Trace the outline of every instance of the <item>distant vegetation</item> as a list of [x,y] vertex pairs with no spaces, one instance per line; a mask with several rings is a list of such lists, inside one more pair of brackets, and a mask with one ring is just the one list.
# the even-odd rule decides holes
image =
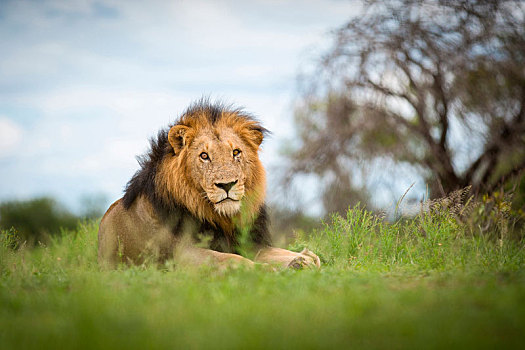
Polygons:
[[104,201],[101,196],[85,197],[82,202],[84,209],[82,214],[78,215],[73,214],[56,200],[49,197],[43,197],[27,200],[18,201],[14,200],[0,203],[0,228],[5,231],[16,232],[19,240],[27,245],[33,245],[39,242],[43,243],[48,242],[51,236],[60,234],[62,230],[72,230],[76,228],[79,220],[98,218],[102,215],[101,204]]
[[0,203],[0,227],[4,229],[14,228],[18,233],[21,239],[30,243],[43,242],[48,241],[50,235],[59,234],[61,229],[74,229],[77,225],[79,218],[68,211],[51,198],[44,197],[25,201],[11,201]]

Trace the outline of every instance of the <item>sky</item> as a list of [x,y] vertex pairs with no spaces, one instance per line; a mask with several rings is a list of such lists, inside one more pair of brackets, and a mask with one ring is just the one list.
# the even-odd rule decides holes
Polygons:
[[[241,106],[258,117],[274,134],[265,141],[261,156],[268,169],[279,163],[279,151],[282,141],[293,136],[293,102],[297,95],[297,75],[313,64],[330,42],[330,32],[360,12],[360,5],[354,1],[331,0],[279,1],[266,0],[256,1],[50,1],[0,1],[0,200],[25,199],[43,195],[53,196],[77,213],[86,198],[103,195],[108,203],[121,197],[126,183],[138,168],[136,157],[148,149],[148,138],[177,118],[191,102],[205,96]],[[275,197],[274,177],[269,173],[268,199]]]

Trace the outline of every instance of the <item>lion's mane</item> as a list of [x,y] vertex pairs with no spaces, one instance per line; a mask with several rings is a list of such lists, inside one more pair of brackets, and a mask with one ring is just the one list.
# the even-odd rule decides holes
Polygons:
[[[210,248],[220,251],[233,252],[238,244],[240,233],[246,228],[234,223],[231,218],[226,218],[208,208],[204,208],[206,202],[194,196],[184,195],[177,198],[165,187],[173,185],[166,176],[166,163],[175,156],[175,152],[169,140],[169,130],[176,125],[186,125],[199,122],[204,117],[212,125],[219,125],[223,123],[249,125],[251,129],[263,134],[268,132],[255,118],[241,109],[229,107],[219,103],[211,103],[206,100],[201,100],[190,106],[183,114],[179,120],[168,127],[159,131],[156,137],[150,138],[150,150],[145,154],[137,158],[141,167],[133,176],[126,186],[122,202],[125,209],[129,209],[139,197],[143,197],[150,202],[158,217],[164,220],[174,220],[173,229],[173,234],[178,235],[181,231],[181,227],[188,221],[196,222],[201,226],[196,232],[213,237]],[[271,245],[267,225],[268,217],[266,207],[264,203],[264,194],[250,193],[251,189],[261,185],[263,189],[265,185],[256,183],[264,180],[264,170],[257,158],[257,162],[250,162],[251,166],[257,166],[252,172],[252,178],[247,180],[248,185],[245,193],[253,198],[249,206],[245,206],[242,216],[251,218],[247,223],[252,242],[258,245]],[[184,173],[169,174],[176,178],[181,178],[189,175]],[[188,181],[176,182],[180,186],[188,186]],[[180,192],[188,194],[196,192],[188,189]],[[186,159],[182,161],[192,161]]]

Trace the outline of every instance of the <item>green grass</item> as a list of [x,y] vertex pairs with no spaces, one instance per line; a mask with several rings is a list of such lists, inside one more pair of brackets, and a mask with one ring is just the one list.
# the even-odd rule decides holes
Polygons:
[[386,224],[365,210],[353,208],[346,218],[337,217],[322,230],[311,235],[298,237],[292,248],[299,249],[306,246],[320,255],[324,264],[321,270],[269,272],[262,268],[221,272],[208,268],[197,270],[145,267],[122,268],[115,271],[100,271],[96,261],[97,223],[86,223],[43,246],[33,249],[12,250],[12,232],[4,232],[0,249],[0,349],[85,348],[137,349],[184,348],[242,349],[253,348],[386,348],[390,349],[453,348],[517,348],[523,346],[525,323],[525,250],[523,242],[493,239],[467,234],[468,230],[448,215],[428,215],[393,224]]

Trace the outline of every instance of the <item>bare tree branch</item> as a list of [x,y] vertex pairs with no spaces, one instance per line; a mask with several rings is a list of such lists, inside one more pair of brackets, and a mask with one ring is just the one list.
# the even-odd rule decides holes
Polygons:
[[[525,25],[525,18],[515,14],[523,8],[518,0],[508,0],[503,3],[486,0],[466,1],[400,0],[391,2],[374,1],[366,2],[364,14],[351,20],[336,32],[334,46],[325,56],[311,81],[303,100],[311,101],[298,110],[301,143],[290,157],[292,169],[314,174],[325,179],[328,193],[332,184],[341,191],[341,186],[354,186],[355,174],[369,163],[384,158],[395,164],[410,164],[422,174],[430,188],[432,197],[470,185],[475,190],[488,189],[509,176],[502,171],[514,165],[523,166],[525,155]],[[469,160],[476,149],[482,150],[476,160]]]

